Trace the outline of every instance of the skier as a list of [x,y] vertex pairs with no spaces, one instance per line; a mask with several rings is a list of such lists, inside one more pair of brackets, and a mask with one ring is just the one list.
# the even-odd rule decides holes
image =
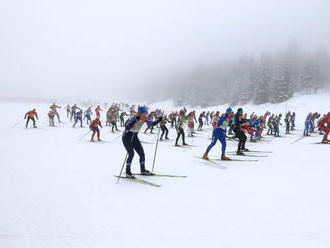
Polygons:
[[323,138],[322,143],[327,143],[329,142],[328,137],[329,132],[330,130],[329,126],[327,126],[330,120],[330,112],[328,112],[328,114],[323,116],[323,117],[319,125],[319,126],[324,132],[325,133]]
[[199,124],[199,125],[197,129],[198,131],[202,131],[203,123],[203,118],[205,118],[206,117],[205,112],[204,110],[199,116],[198,120]]
[[100,132],[98,127],[101,126],[99,127],[103,128],[101,124],[100,120],[97,116],[90,124],[89,127],[91,131],[93,131],[91,138],[91,142],[94,142],[94,137],[96,132],[97,133],[97,137],[98,141],[103,141],[100,138]]
[[150,175],[151,173],[145,169],[145,156],[143,148],[140,141],[138,137],[138,133],[145,122],[153,126],[158,124],[162,120],[162,116],[159,117],[158,120],[153,122],[146,117],[147,113],[147,110],[145,106],[139,106],[137,114],[131,116],[126,122],[125,129],[123,133],[122,140],[124,146],[127,151],[128,156],[126,162],[126,176],[129,177],[134,178],[131,172],[131,165],[134,155],[134,149],[140,157],[140,166],[141,174],[146,175]]
[[282,125],[280,121],[281,121],[282,114],[279,114],[279,115],[275,117],[273,121],[274,127],[274,132],[275,130],[274,136],[276,137],[280,137],[279,132],[279,126]]
[[111,109],[110,114],[110,123],[112,126],[112,131],[114,134],[114,129],[117,131],[119,131],[117,127],[117,125],[116,120],[117,122],[116,116],[116,112],[115,114],[114,109]]
[[209,111],[206,113],[205,120],[205,124],[208,125],[209,125],[210,112]]
[[71,108],[69,104],[66,106],[67,117],[68,119],[70,115],[71,117]]
[[241,125],[248,122],[248,120],[243,118],[243,109],[241,108],[240,107],[237,111],[237,112],[234,117],[234,127],[233,131],[235,134],[235,135],[239,140],[237,151],[236,155],[243,155],[245,154],[241,151],[249,151],[246,147],[245,149],[245,145],[247,138],[247,137],[243,130],[242,129]]
[[48,113],[49,121],[49,126],[54,126],[52,127],[56,126],[54,124],[54,118],[55,114],[51,109]]
[[221,160],[231,160],[225,155],[226,147],[226,140],[225,136],[227,126],[231,124],[232,120],[231,117],[233,116],[233,112],[231,108],[228,108],[225,114],[221,115],[220,119],[217,124],[213,131],[211,144],[208,146],[206,151],[203,156],[203,159],[207,159],[208,161],[208,154],[209,152],[219,139],[222,145],[222,151]]
[[86,117],[87,125],[91,122],[91,115],[93,115],[91,108],[90,106],[84,113],[84,118],[82,119],[85,119]]
[[122,128],[125,124],[125,122],[124,117],[129,115],[124,111],[120,114],[120,120],[121,126]]
[[26,129],[28,126],[28,124],[31,119],[33,123],[33,127],[36,128],[37,128],[35,124],[35,120],[34,117],[36,117],[38,121],[38,116],[35,108],[32,110],[27,112],[25,115],[24,119],[27,119],[26,124]]
[[75,126],[78,122],[79,120],[80,122],[80,127],[84,127],[82,125],[82,119],[83,111],[80,109],[75,115],[75,119],[74,117],[75,123],[74,121],[73,127],[75,127]]
[[304,125],[305,123],[305,127],[303,135],[306,136],[311,136],[307,133],[309,133],[311,123],[312,113],[310,113],[307,115]]
[[296,130],[295,129],[295,114],[296,116],[295,112],[293,112],[290,118],[291,130],[292,131]]
[[99,104],[95,110],[96,116],[96,117],[100,119],[100,111],[104,111],[100,108]]
[[169,139],[168,136],[169,131],[167,127],[166,128],[166,124],[168,121],[166,114],[163,119],[160,123],[160,127],[162,132],[160,139],[161,140],[163,140],[164,133],[165,135],[165,140],[168,140]]
[[272,114],[268,119],[267,124],[268,128],[267,135],[273,135],[273,131],[274,127],[273,126],[274,114]]
[[58,122],[62,122],[60,120],[59,113],[57,112],[57,108],[61,108],[61,106],[57,106],[54,102],[50,107],[50,108],[54,113],[57,117],[58,118]]
[[71,115],[70,120],[71,122],[73,118],[74,120],[75,115],[77,110],[80,109],[80,108],[75,105],[77,104],[74,104],[71,108]]
[[148,116],[148,118],[147,116],[148,120],[152,121],[151,122],[147,122],[147,127],[144,132],[145,134],[150,128],[150,134],[153,134],[154,125],[149,124],[154,120],[155,114],[155,112],[151,112]]
[[182,144],[183,146],[187,146],[189,144],[186,144],[185,139],[184,125],[186,120],[189,118],[189,115],[186,116],[185,113],[187,112],[184,109],[180,110],[178,119],[176,127],[177,135],[176,141],[174,145],[178,147],[179,146],[178,142],[181,135],[182,137]]
[[288,112],[285,117],[284,121],[286,125],[286,134],[290,134],[290,131],[289,133],[290,129],[290,121],[291,117],[290,112]]

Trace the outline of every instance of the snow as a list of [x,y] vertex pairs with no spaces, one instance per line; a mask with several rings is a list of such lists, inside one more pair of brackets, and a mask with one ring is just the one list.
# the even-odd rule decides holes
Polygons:
[[[330,247],[329,219],[330,197],[328,191],[330,185],[328,177],[330,170],[329,145],[311,144],[322,140],[317,133],[294,144],[289,144],[301,136],[304,118],[310,111],[329,112],[329,94],[310,96],[298,96],[288,102],[288,109],[297,113],[297,131],[282,138],[267,137],[259,143],[248,143],[247,147],[254,150],[273,151],[273,153],[263,153],[268,157],[246,158],[242,159],[258,159],[258,162],[218,162],[228,169],[220,169],[207,162],[194,158],[202,155],[209,143],[211,129],[209,125],[195,139],[187,138],[187,142],[196,146],[189,149],[174,148],[172,143],[160,142],[155,167],[156,173],[187,175],[187,178],[145,178],[155,183],[162,184],[160,188],[122,180],[117,185],[115,176],[119,173],[125,154],[119,132],[112,134],[107,126],[101,130],[101,137],[110,143],[89,143],[90,134],[80,141],[80,137],[89,131],[85,128],[72,128],[72,123],[67,120],[65,110],[59,111],[64,123],[52,128],[47,126],[48,104],[0,103],[0,110],[3,117],[0,121],[2,136],[0,142],[1,159],[0,174],[0,247],[25,248],[54,247],[58,248],[87,247],[192,247],[255,248]],[[37,123],[38,129],[24,129],[24,122],[12,127],[30,108],[37,107],[40,119]],[[276,113],[285,112],[285,103],[280,105],[242,106],[248,112],[264,113],[267,109]],[[155,144],[144,144],[147,168],[151,168]],[[140,133],[140,140],[156,143],[156,135],[147,135]],[[210,153],[211,158],[219,157],[221,145],[217,144]],[[235,151],[237,141],[227,141],[227,151]],[[133,170],[138,171],[138,155],[133,159]],[[171,102],[151,106],[164,106],[173,109]],[[170,138],[174,139],[176,134],[174,129],[170,129]],[[228,106],[221,106],[215,109],[222,111]]]

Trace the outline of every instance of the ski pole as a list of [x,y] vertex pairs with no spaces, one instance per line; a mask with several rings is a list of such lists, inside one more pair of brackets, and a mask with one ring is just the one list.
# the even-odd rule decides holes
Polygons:
[[155,149],[154,155],[152,168],[151,172],[153,172],[155,163],[156,155],[158,147],[159,140],[159,136],[160,132],[161,129],[159,128],[157,136],[157,139]]
[[25,120],[23,119],[19,121],[13,125],[12,124],[12,128],[13,128]]
[[89,131],[78,139],[79,141],[84,138],[88,133],[89,135],[90,129]]
[[[161,128],[159,127],[157,135],[157,139],[155,149],[154,155],[152,168],[151,172],[153,172],[155,163],[156,155],[158,149],[159,137],[160,132]],[[162,113],[162,118],[164,115],[164,110]]]

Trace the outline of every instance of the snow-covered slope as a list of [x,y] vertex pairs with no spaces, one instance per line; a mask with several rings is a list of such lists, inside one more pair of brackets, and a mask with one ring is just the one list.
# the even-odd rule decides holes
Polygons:
[[[329,112],[329,94],[313,96],[299,97],[288,101],[288,109],[297,113],[297,131],[282,138],[267,137],[261,142],[254,144],[248,143],[248,149],[273,152],[259,154],[267,157],[247,158],[242,159],[257,159],[257,162],[219,162],[228,169],[222,169],[196,158],[202,155],[208,145],[211,129],[208,125],[195,139],[187,138],[188,143],[195,146],[188,148],[174,148],[172,143],[159,143],[155,172],[189,176],[185,178],[145,178],[155,183],[162,184],[160,188],[122,180],[117,185],[114,176],[118,174],[125,156],[125,151],[121,143],[120,133],[112,134],[107,126],[101,130],[102,138],[109,143],[89,143],[89,135],[79,140],[89,129],[85,128],[72,128],[72,124],[65,116],[65,110],[59,111],[64,122],[53,129],[47,126],[48,105],[1,103],[0,108],[2,115],[0,122],[1,137],[0,144],[1,157],[0,172],[0,247],[30,248],[49,247],[69,248],[134,247],[194,247],[255,248],[330,247],[328,222],[330,205],[329,188],[330,159],[329,155],[330,145],[311,144],[321,140],[321,136],[317,134],[291,145],[301,135],[304,117],[309,111]],[[35,106],[40,116],[37,129],[25,129],[22,122],[13,129],[12,125],[21,120],[24,113]],[[154,144],[144,144],[148,168],[151,167],[155,145],[156,135],[140,134],[140,140]],[[263,113],[267,110],[277,113],[286,111],[283,105],[243,106],[246,111]],[[211,151],[210,158],[217,158],[220,154],[220,144]],[[228,141],[227,151],[235,151],[236,141]],[[138,171],[138,156],[133,159],[133,170]],[[174,129],[170,129],[170,138],[174,139],[176,134]],[[223,111],[227,106],[220,106],[218,110]],[[174,108],[167,102],[166,109]],[[164,103],[157,106],[164,107]]]

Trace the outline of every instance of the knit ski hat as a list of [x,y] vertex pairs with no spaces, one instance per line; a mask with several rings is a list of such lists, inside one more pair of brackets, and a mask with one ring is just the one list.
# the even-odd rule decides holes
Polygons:
[[140,106],[138,109],[138,114],[145,113],[147,112],[147,110],[145,106]]
[[233,113],[232,108],[227,108],[226,113]]

